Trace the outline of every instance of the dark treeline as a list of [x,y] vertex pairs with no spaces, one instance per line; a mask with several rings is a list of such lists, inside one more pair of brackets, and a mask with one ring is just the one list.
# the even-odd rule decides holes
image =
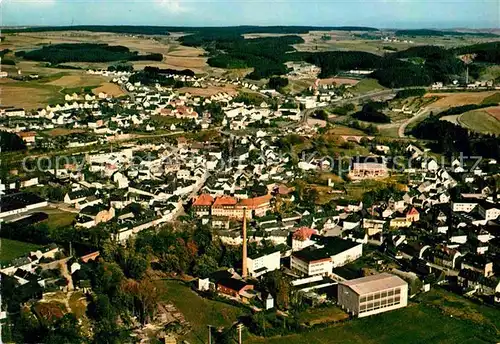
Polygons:
[[174,78],[167,75],[159,72],[159,68],[151,67],[147,67],[143,70],[133,74],[128,80],[133,83],[137,82],[141,82],[141,84],[148,85],[153,85],[157,83],[163,86],[181,87],[185,86],[185,83],[179,80],[175,80]]
[[194,77],[195,75],[194,71],[193,71],[189,69],[180,70],[170,69],[161,69],[156,67],[146,66],[144,69],[146,72],[160,74],[180,75]]
[[[376,71],[370,76],[377,79],[381,85],[392,88],[416,86],[427,86],[438,81],[448,83],[465,75],[465,64],[457,57],[461,54],[470,53],[476,54],[475,62],[500,63],[500,43],[493,42],[452,49],[446,49],[435,46],[423,46],[413,47],[403,51],[388,54],[383,57],[365,52],[330,52],[308,53],[295,53],[287,55],[289,59],[302,60],[318,65],[321,69],[320,77],[328,77],[337,75],[341,71],[345,71],[353,69],[372,69]],[[474,78],[478,76],[483,65],[474,63],[469,66],[469,74]]]
[[110,71],[115,72],[113,71],[120,72],[133,72],[134,70],[133,66],[128,64],[120,64],[116,65],[113,65],[108,67],[107,70]]
[[407,30],[399,30],[395,32],[395,36],[425,36],[423,37],[436,36],[440,37],[447,36],[462,36],[460,37],[466,36],[489,37],[497,37],[499,36],[492,33],[478,32],[466,32],[446,31],[427,29],[411,29]]
[[487,103],[483,104],[469,104],[461,106],[452,107],[438,114],[437,117],[441,118],[446,116],[462,114],[466,112],[483,108],[485,108],[499,105],[496,103]]
[[17,135],[13,133],[2,131],[0,131],[0,151],[2,152],[6,152],[22,150],[26,149],[26,146],[23,140]]
[[335,75],[341,71],[355,69],[372,69],[377,68],[381,65],[383,58],[379,56],[369,53],[352,51],[354,52],[321,52],[307,55],[305,59],[308,62],[316,65],[321,68],[320,78],[324,78]]
[[425,95],[426,93],[426,89],[422,88],[415,88],[413,89],[408,89],[402,90],[397,93],[395,97],[395,99],[403,99],[411,97],[421,97]]
[[491,42],[487,43],[484,43],[461,47],[454,49],[454,52],[460,55],[463,54],[477,54],[474,60],[476,61],[500,64],[500,42]]
[[20,51],[16,52],[16,56],[29,60],[50,62],[52,64],[57,64],[67,62],[101,62],[124,61],[136,61],[143,60],[160,61],[164,58],[162,54],[158,54],[138,55],[138,52],[131,52],[127,47],[121,46],[110,46],[106,44],[82,43],[76,44],[68,43],[44,46],[40,49],[29,51]]
[[270,37],[251,39],[245,39],[237,33],[231,32],[224,32],[218,37],[216,32],[209,31],[197,34],[186,36],[181,39],[184,45],[193,46],[201,46],[207,50],[211,56],[208,60],[208,64],[214,67],[225,68],[254,68],[254,71],[247,76],[252,79],[260,79],[269,77],[275,75],[281,75],[287,73],[288,69],[283,63],[287,61],[291,57],[286,54],[294,51],[292,45],[304,42],[302,38],[298,36]]
[[444,120],[440,120],[440,116],[433,115],[427,118],[416,126],[411,132],[412,135],[420,139],[432,140],[436,141],[435,149],[439,152],[449,155],[455,155],[460,152],[467,156],[480,156],[486,158],[500,159],[500,138],[494,135],[475,133],[477,132],[470,132],[466,129],[460,126]]
[[5,33],[28,32],[40,32],[63,31],[79,31],[104,32],[130,34],[159,35],[169,35],[168,31],[166,27],[158,26],[134,26],[122,25],[118,26],[96,25],[79,25],[75,26],[54,26],[40,27],[18,28],[11,28],[1,30]]
[[124,25],[118,26],[96,25],[79,25],[75,26],[56,26],[2,29],[3,33],[28,32],[68,31],[79,31],[106,32],[130,34],[157,35],[167,35],[171,32],[190,32],[194,33],[205,32],[212,32],[215,34],[219,34],[227,32],[233,32],[239,35],[243,34],[260,33],[291,34],[298,34],[307,33],[310,31],[325,31],[329,30],[344,31],[378,31],[378,28],[355,26],[331,26],[327,27],[305,26],[240,26],[218,27],[184,27],[162,26],[134,26]]
[[388,103],[386,102],[369,102],[362,107],[362,110],[354,114],[353,113],[353,117],[359,120],[363,121],[379,123],[391,123],[390,117],[381,112],[383,108],[387,107]]

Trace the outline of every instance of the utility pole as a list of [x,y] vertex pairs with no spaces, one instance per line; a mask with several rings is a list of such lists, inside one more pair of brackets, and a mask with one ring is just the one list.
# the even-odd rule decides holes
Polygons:
[[238,344],[242,344],[242,333],[243,323],[242,325],[241,323],[237,325],[238,335]]

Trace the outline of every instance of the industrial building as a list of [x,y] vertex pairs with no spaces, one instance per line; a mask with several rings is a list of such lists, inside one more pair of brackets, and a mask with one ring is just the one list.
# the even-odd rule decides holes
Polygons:
[[407,307],[408,285],[404,280],[397,276],[386,273],[382,273],[339,283],[337,296],[339,305],[349,313],[355,316],[362,317],[368,316],[400,308]]

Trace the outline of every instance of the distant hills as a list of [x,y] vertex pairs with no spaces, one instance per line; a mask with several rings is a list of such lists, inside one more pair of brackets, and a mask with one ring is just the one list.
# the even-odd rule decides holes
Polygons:
[[382,30],[373,27],[355,26],[251,26],[201,27],[155,26],[109,25],[77,25],[75,26],[44,26],[22,27],[9,27],[1,30],[5,33],[29,32],[66,31],[79,31],[102,32],[144,35],[169,35],[170,32],[189,32],[194,33],[207,32],[223,34],[233,34],[237,35],[261,33],[284,34],[303,34],[312,31],[360,31],[365,32],[388,31],[394,31],[396,36],[460,36],[495,37],[499,37],[499,35],[489,32],[458,30],[413,29],[403,30]]
[[31,27],[8,28],[1,30],[5,33],[28,32],[65,31],[80,31],[103,32],[151,35],[167,35],[171,32],[192,32],[196,33],[209,31],[215,33],[222,33],[226,34],[231,33],[241,35],[241,34],[262,33],[287,34],[297,34],[306,33],[310,31],[334,30],[341,31],[380,31],[376,28],[357,26],[330,26],[326,27],[306,26],[239,26],[217,27],[184,27],[162,26],[131,26],[125,25],[115,26],[93,25],[79,25],[77,26],[53,26]]

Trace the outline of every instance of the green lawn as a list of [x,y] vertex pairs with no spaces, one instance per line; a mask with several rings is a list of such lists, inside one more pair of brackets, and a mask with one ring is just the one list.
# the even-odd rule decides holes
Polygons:
[[222,326],[226,327],[231,325],[237,320],[239,316],[248,312],[245,309],[223,303],[202,298],[188,287],[180,282],[169,280],[160,282],[165,290],[162,296],[163,300],[174,304],[192,326],[192,331],[184,338],[192,344],[201,343],[206,343],[207,333],[207,325],[211,325],[217,327]]
[[0,261],[4,262],[8,262],[14,259],[24,255],[32,251],[36,250],[41,246],[33,244],[9,239],[1,238],[0,241]]
[[384,89],[384,87],[378,83],[378,81],[374,79],[372,79],[366,78],[368,79],[363,79],[357,84],[353,87],[348,90],[354,94],[362,94]]
[[[482,102],[482,104],[500,103],[500,92],[498,92],[485,98]],[[499,68],[500,70],[500,65]]]
[[377,344],[381,343],[394,344],[424,344],[441,343],[445,344],[468,343],[493,343],[498,342],[500,335],[498,328],[500,328],[500,310],[489,307],[477,305],[457,295],[441,290],[433,290],[420,298],[419,303],[412,303],[406,308],[377,315],[367,318],[357,319],[325,328],[315,330],[302,334],[271,338],[261,338],[251,337],[246,343],[293,344],[333,344],[337,343],[348,344]]
[[466,113],[458,117],[458,121],[460,125],[471,130],[479,132],[484,133],[500,134],[500,121],[495,118],[483,110],[474,110]]
[[343,320],[349,317],[342,309],[336,306],[329,306],[331,307],[311,308],[305,311],[300,314],[299,319],[300,323],[303,323],[313,325],[324,323],[329,323],[331,322]]
[[72,224],[73,220],[75,219],[76,215],[75,213],[66,212],[63,212],[59,213],[49,214],[49,216],[47,224],[51,227],[55,228],[56,227],[64,227]]

